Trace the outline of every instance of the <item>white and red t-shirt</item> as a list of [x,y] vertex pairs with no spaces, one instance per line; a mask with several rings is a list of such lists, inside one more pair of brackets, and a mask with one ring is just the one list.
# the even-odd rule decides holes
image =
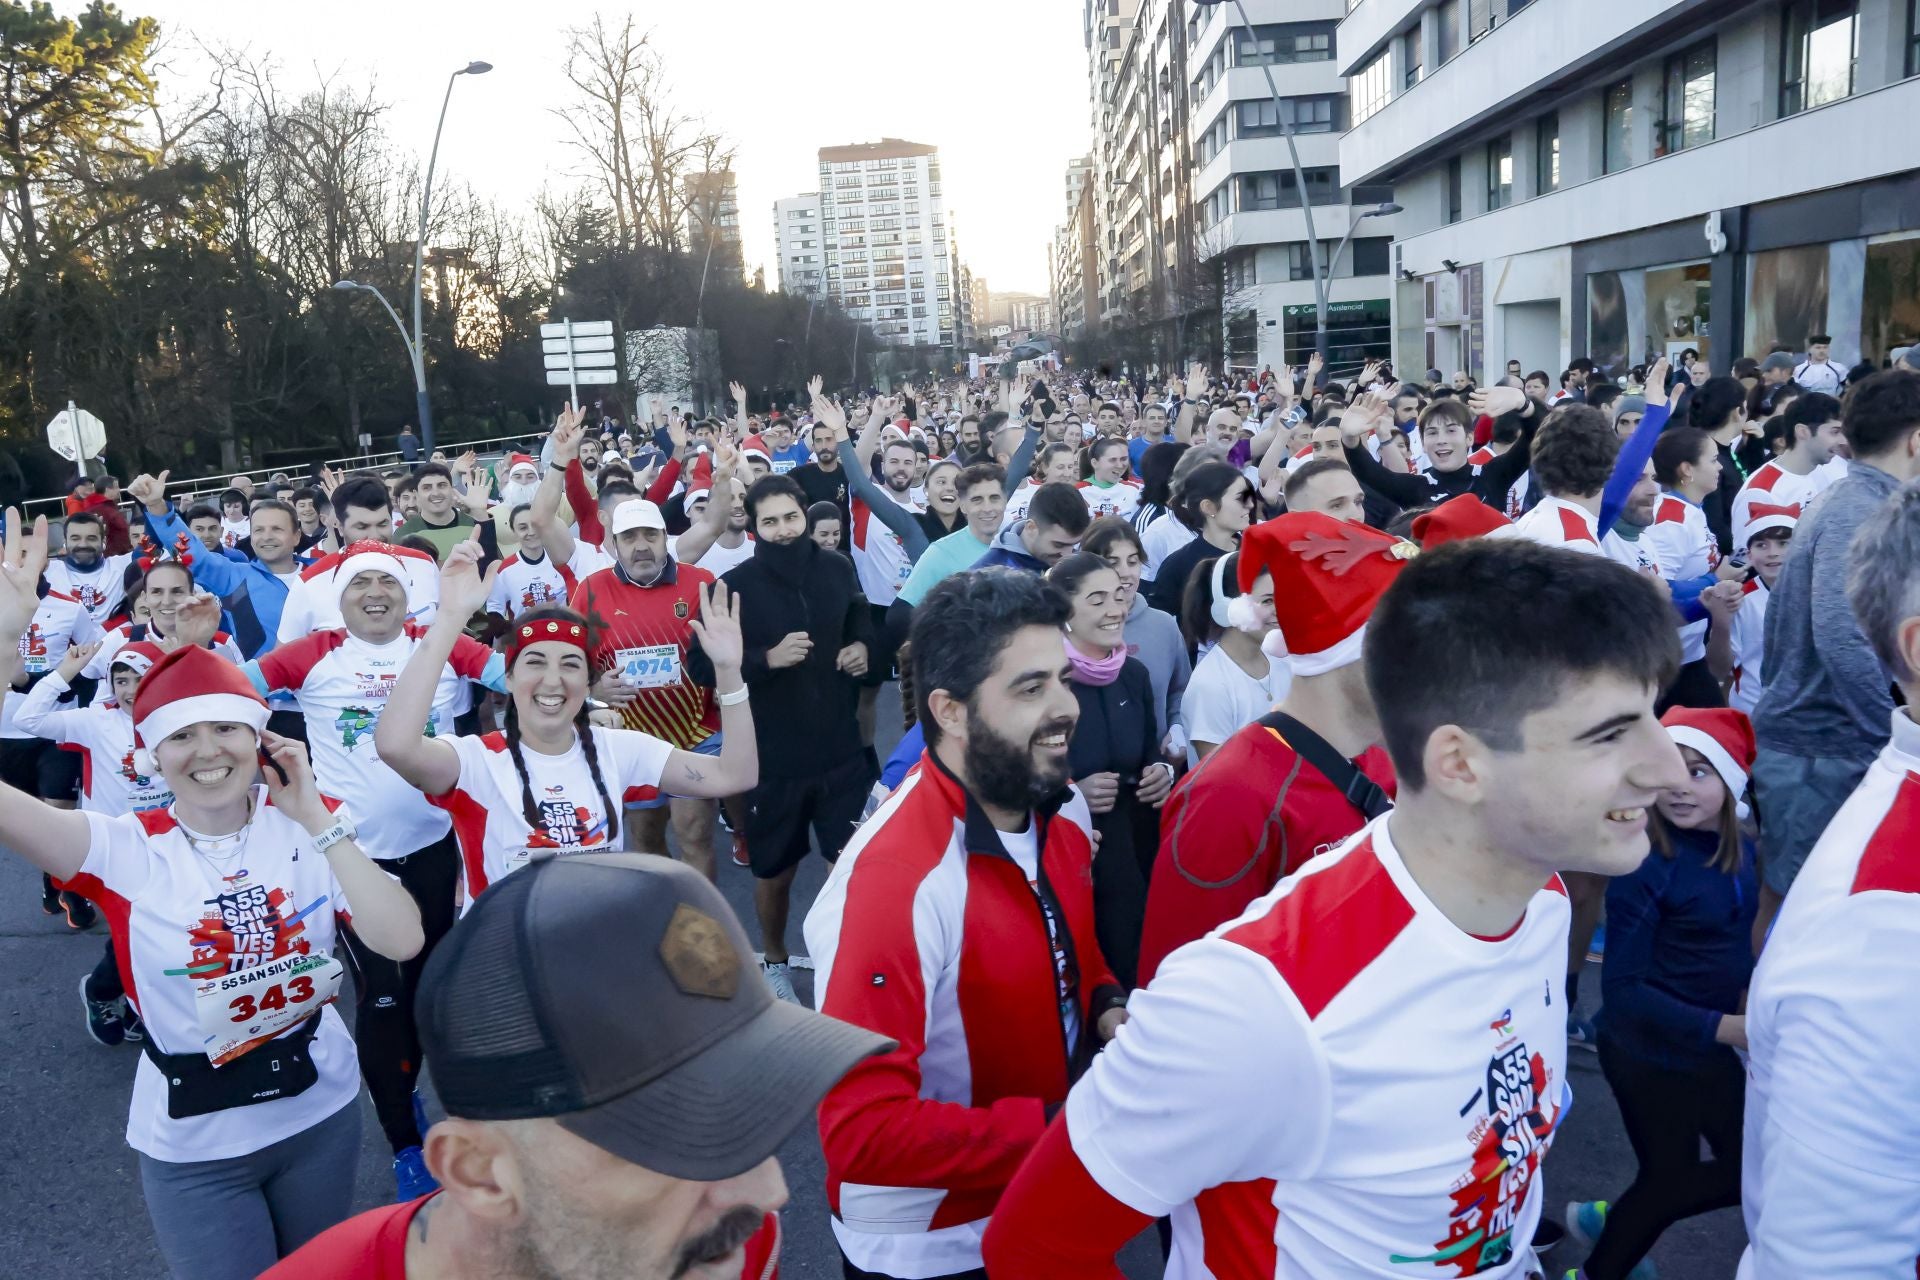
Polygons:
[[[195,850],[169,809],[113,817],[87,814],[92,844],[70,887],[96,904],[108,923],[123,984],[155,1047],[167,1055],[205,1052],[269,1018],[302,1017],[320,1006],[340,979],[335,959],[336,916],[347,917],[348,902],[327,858],[314,849],[308,831],[270,805],[265,786],[255,786],[255,815],[236,857],[217,862]],[[292,1137],[354,1102],[361,1086],[355,1048],[335,1009],[326,1008],[310,1051],[320,1078],[301,1094],[184,1119],[170,1119],[163,1073],[143,1054],[136,1069],[127,1133],[128,1145],[153,1159],[176,1163],[236,1158]]]
[[1826,466],[1816,467],[1804,476],[1785,469],[1775,459],[1758,468],[1748,477],[1734,497],[1730,510],[1731,527],[1737,550],[1743,548],[1754,505],[1799,508],[1795,515],[1802,514],[1810,502],[1846,472]]
[[1757,576],[1744,583],[1742,604],[1731,620],[1730,636],[1734,665],[1732,681],[1727,695],[1729,705],[1752,716],[1764,689],[1763,676],[1765,649],[1765,619],[1771,591]]
[[[400,636],[381,645],[363,641],[341,627],[278,646],[245,667],[262,695],[279,690],[291,692],[307,722],[308,741],[317,782],[325,793],[347,799],[364,853],[377,861],[414,854],[444,836],[450,827],[447,815],[379,758],[374,732],[400,673],[419,644],[425,630],[409,623]],[[504,692],[504,657],[463,634],[441,670],[425,736],[452,737],[464,681],[476,679]]]
[[[1524,512],[1531,476],[1529,472],[1524,474],[1510,486],[1501,509],[1508,519],[1518,523]],[[1469,464],[1477,468],[1482,468],[1490,464],[1501,455],[1488,446],[1483,445],[1469,454]]]
[[1636,571],[1652,576],[1659,576],[1659,567],[1652,555],[1637,543],[1628,541],[1611,529],[1604,537],[1598,536],[1597,516],[1577,504],[1559,498],[1545,497],[1531,510],[1515,520],[1511,535],[1542,544],[1584,553],[1601,555]]
[[[1655,522],[1641,535],[1658,560],[1662,576],[1672,583],[1688,581],[1713,573],[1721,559],[1717,541],[1711,532],[1701,507],[1672,493],[1662,497],[1656,509]],[[1702,619],[1679,626],[1683,664],[1704,658],[1709,621]]]
[[1107,516],[1117,516],[1130,520],[1139,504],[1141,489],[1138,483],[1129,478],[1111,485],[1103,486],[1089,480],[1080,481],[1077,487],[1088,507],[1091,518],[1098,519]]
[[[900,538],[879,519],[865,501],[855,498],[852,502],[852,528],[850,541],[855,565],[862,590],[870,604],[884,607],[891,604],[912,570],[913,562]],[[925,510],[923,503],[897,502],[902,508],[917,514]]]
[[516,618],[521,612],[551,604],[565,604],[574,582],[565,569],[554,564],[551,557],[543,555],[540,560],[531,563],[516,552],[502,560],[486,605],[487,613],[510,620]]
[[[447,739],[459,755],[460,775],[453,789],[429,800],[451,814],[466,873],[467,905],[493,882],[522,867],[536,850],[567,855],[608,847],[609,817],[578,737],[566,754],[551,757],[522,746],[520,753],[539,818],[538,830],[526,821],[523,806],[523,784],[503,732],[480,736],[462,735]],[[674,747],[641,731],[591,727],[603,782],[614,804],[654,798]]]
[[1035,1221],[1050,1208],[1039,1202],[1087,1184],[1138,1214],[1173,1219],[1168,1280],[1478,1276],[1517,1280],[1537,1269],[1530,1243],[1545,1202],[1541,1164],[1564,1110],[1566,1037],[1563,983],[1570,910],[1557,876],[1543,884],[1508,934],[1487,940],[1461,932],[1419,889],[1394,848],[1389,814],[1285,879],[1236,920],[1171,954],[1128,1004],[1129,1019],[1073,1089],[1065,1105],[1067,1164],[1021,1178],[1034,1199],[1001,1204],[1010,1221]]
[[[339,585],[334,580],[334,571],[355,548],[351,547],[319,558],[289,581],[289,592],[280,617],[276,640],[282,643],[298,639],[316,631],[341,627],[345,623],[339,604]],[[406,547],[381,543],[381,550],[398,558],[409,574],[406,585],[408,619],[424,627],[432,622],[439,601],[438,563],[431,555]]]
[[[69,648],[76,644],[90,643],[102,638],[103,632],[86,608],[70,595],[50,590],[43,596],[25,633],[19,639],[19,650],[23,670],[30,678],[43,676],[56,670]],[[0,706],[0,737],[22,739],[36,736],[14,725],[15,712],[25,695],[23,691],[8,689]]]
[[142,774],[134,763],[134,726],[129,712],[110,698],[83,708],[59,708],[58,701],[70,688],[57,670],[26,691],[14,713],[18,727],[80,753],[82,760],[80,809],[109,816],[164,807],[172,803],[173,795],[162,776]]
[[43,575],[50,587],[79,601],[97,624],[104,627],[121,608],[125,598],[125,574],[134,557],[130,552],[115,556],[103,556],[96,568],[86,572],[76,570],[64,556],[49,560]]
[[1751,1243],[1739,1274],[1756,1280],[1883,1280],[1920,1274],[1920,1110],[1906,1103],[1920,1094],[1920,999],[1920,857],[1916,857],[1915,832],[1920,830],[1920,726],[1896,708],[1891,739],[1810,852],[1772,928],[1752,978],[1746,1010],[1749,1053],[1743,1152],[1743,1211]]

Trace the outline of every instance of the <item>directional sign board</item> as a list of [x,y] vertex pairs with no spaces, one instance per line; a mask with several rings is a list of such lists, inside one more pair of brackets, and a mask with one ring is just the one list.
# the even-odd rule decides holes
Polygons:
[[612,321],[564,321],[541,325],[543,357],[548,385],[568,385],[571,400],[578,402],[578,385],[608,384],[618,382]]
[[106,440],[104,424],[94,415],[73,405],[70,401],[67,408],[55,416],[47,425],[47,436],[50,447],[60,456],[70,462],[97,457],[104,451]]

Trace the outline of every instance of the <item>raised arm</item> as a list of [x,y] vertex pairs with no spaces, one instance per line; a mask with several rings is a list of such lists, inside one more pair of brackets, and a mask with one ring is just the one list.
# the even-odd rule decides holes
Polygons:
[[717,759],[677,749],[671,753],[662,777],[661,789],[678,796],[720,798],[742,794],[752,789],[758,782],[757,742],[741,670],[743,651],[738,599],[722,581],[701,585],[699,615],[688,623],[700,651],[713,670],[720,709],[722,749]]
[[739,453],[735,446],[724,440],[719,440],[716,447],[711,475],[711,490],[709,500],[701,518],[674,540],[674,557],[684,564],[696,564],[726,531],[731,512],[733,483],[741,468]]
[[[584,434],[584,411],[578,406],[570,406],[558,415],[551,437],[553,457],[543,475],[530,509],[530,519],[547,553],[555,565],[566,565],[571,561],[576,541],[573,535],[557,517],[564,485],[563,478],[569,468],[577,466],[580,444]],[[597,510],[590,500],[587,505],[597,522]]]
[[1666,357],[1660,357],[1649,372],[1645,390],[1646,409],[1632,436],[1621,446],[1613,472],[1604,490],[1596,524],[1602,537],[1614,526],[1632,489],[1639,481],[1659,436],[1670,419],[1671,407],[1668,401]]
[[[91,843],[88,820],[81,811],[60,809],[0,782],[0,830],[6,831],[6,843],[35,867],[58,880],[68,880],[80,871]],[[39,605],[38,585],[48,560],[46,518],[37,516],[30,529],[23,529],[19,512],[11,507],[5,511],[5,547],[0,562],[0,674],[9,684],[20,664],[19,641],[30,625]]]
[[880,487],[872,481],[869,466],[861,460],[855,448],[849,441],[845,410],[817,393],[812,404],[815,418],[831,427],[839,443],[838,452],[850,495],[866,504],[874,516],[899,538],[910,559],[917,560],[929,546],[926,532],[914,515],[880,491]]

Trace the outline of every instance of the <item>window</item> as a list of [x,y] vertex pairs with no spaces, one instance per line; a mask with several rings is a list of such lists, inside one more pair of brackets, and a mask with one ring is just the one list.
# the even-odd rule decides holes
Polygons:
[[[1423,44],[1421,27],[1417,24],[1401,36],[1402,56],[1402,64],[1404,68],[1404,86],[1409,89],[1419,83],[1423,73]],[[1920,0],[1915,0],[1916,5],[1920,5]]]
[[[1292,170],[1242,175],[1239,207],[1243,210],[1265,210],[1301,207],[1300,193]],[[1308,198],[1312,204],[1336,203],[1340,197],[1338,167],[1305,168]]]
[[1780,114],[1784,116],[1845,98],[1852,93],[1858,46],[1857,0],[1790,0],[1784,12]]
[[1506,135],[1489,142],[1486,153],[1487,175],[1487,191],[1486,208],[1490,211],[1506,207],[1512,203],[1513,181],[1512,135]]
[[1350,251],[1352,256],[1352,274],[1356,276],[1386,275],[1391,273],[1391,249],[1392,241],[1390,237],[1370,237],[1353,240]]
[[1609,174],[1625,169],[1631,164],[1632,99],[1633,83],[1629,78],[1608,87],[1604,94],[1604,115],[1602,171]]
[[[1309,280],[1313,278],[1314,268],[1308,252],[1310,246],[1305,242],[1294,242],[1287,245],[1289,268],[1289,280],[1296,281]],[[1325,269],[1327,256],[1330,251],[1330,242],[1321,242],[1318,248],[1318,253],[1321,269]]]
[[1495,19],[1492,0],[1468,0],[1468,42],[1476,41],[1491,31],[1494,25]]
[[1435,12],[1435,19],[1438,24],[1438,41],[1437,62],[1443,65],[1457,55],[1461,47],[1460,0],[1444,0]]
[[1715,130],[1716,48],[1712,39],[1667,57],[1664,67],[1663,96],[1663,117],[1658,127],[1656,154],[1663,155],[1714,140]]
[[1388,52],[1382,51],[1358,71],[1349,85],[1351,100],[1351,116],[1354,125],[1358,125],[1387,105],[1391,95]]
[[1446,171],[1446,223],[1450,225],[1461,221],[1463,215],[1462,162],[1458,155],[1448,160]]
[[1908,76],[1920,75],[1920,0],[1910,0],[1908,20],[1908,44],[1905,70]]
[[1247,66],[1325,61],[1334,59],[1334,22],[1257,25],[1250,29],[1240,28],[1234,32],[1234,65]]
[[[1336,132],[1339,127],[1338,94],[1282,99],[1286,120],[1295,134]],[[1272,98],[1243,101],[1237,104],[1238,119],[1237,136],[1243,138],[1281,136],[1279,109]]]
[[1550,112],[1537,119],[1535,135],[1536,146],[1535,159],[1535,193],[1543,195],[1557,190],[1560,182],[1560,134],[1557,112]]

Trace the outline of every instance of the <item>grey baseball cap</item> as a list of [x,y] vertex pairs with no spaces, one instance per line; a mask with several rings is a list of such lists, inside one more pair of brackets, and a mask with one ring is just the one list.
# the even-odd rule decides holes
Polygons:
[[1775,352],[1770,354],[1760,363],[1761,371],[1786,370],[1790,371],[1795,367],[1797,362],[1791,354],[1780,352]]
[[435,949],[422,974],[415,1010],[422,1047],[448,1115],[479,1120],[548,1118],[623,1160],[680,1179],[714,1181],[740,1175],[770,1157],[840,1078],[860,1060],[895,1046],[882,1036],[776,998],[766,983],[742,927],[721,895],[703,876],[665,857],[623,853],[546,856],[489,887]]

